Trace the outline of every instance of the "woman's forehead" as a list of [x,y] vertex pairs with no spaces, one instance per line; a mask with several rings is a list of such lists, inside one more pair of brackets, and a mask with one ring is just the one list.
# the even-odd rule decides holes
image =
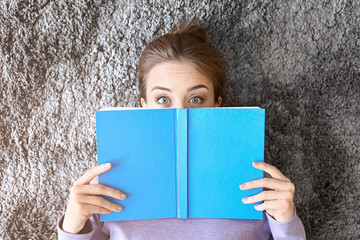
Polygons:
[[201,73],[194,67],[188,63],[181,62],[177,61],[172,61],[159,64],[153,67],[150,71],[147,77],[147,88],[150,92],[154,87],[158,86],[175,89],[180,88],[187,88],[195,86],[200,84],[205,85],[208,89],[212,88],[212,84],[210,80],[206,76]]

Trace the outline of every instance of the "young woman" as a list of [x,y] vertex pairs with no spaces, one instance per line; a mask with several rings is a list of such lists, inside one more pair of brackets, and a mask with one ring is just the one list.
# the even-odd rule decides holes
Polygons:
[[[294,203],[294,184],[275,167],[263,162],[254,162],[253,166],[270,174],[272,178],[266,178],[245,183],[239,186],[239,191],[255,188],[264,188],[269,189],[257,195],[238,200],[246,204],[265,201],[254,208],[263,212],[263,220],[223,219],[179,219],[175,218],[106,222],[99,222],[99,214],[106,214],[112,211],[120,212],[122,207],[106,200],[98,195],[105,195],[124,200],[127,196],[119,190],[90,182],[99,175],[111,169],[111,164],[105,164],[94,167],[89,170],[75,182],[71,189],[66,212],[58,221],[58,233],[59,239],[130,239],[270,239],[305,239],[305,231],[302,223],[296,214]],[[170,32],[152,41],[144,50],[139,60],[139,86],[141,103],[144,108],[193,108],[220,107],[222,100],[222,92],[225,80],[224,61],[218,51],[209,44],[205,29],[197,25],[176,25]]]

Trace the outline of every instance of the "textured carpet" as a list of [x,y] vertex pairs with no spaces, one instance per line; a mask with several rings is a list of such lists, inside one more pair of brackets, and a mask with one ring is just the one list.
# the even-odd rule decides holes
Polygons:
[[56,239],[56,220],[64,212],[71,184],[89,168],[96,165],[95,111],[106,106],[139,106],[136,78],[136,65],[141,52],[150,40],[166,32],[178,22],[191,21],[201,24],[207,28],[214,45],[224,53],[228,61],[225,106],[258,106],[266,108],[266,139],[265,160],[277,167],[294,182],[296,187],[295,200],[298,213],[304,224],[308,239],[360,239],[360,34],[360,1],[240,1],[186,1],[157,3],[153,1],[64,1],[25,1],[5,0],[0,2],[0,198],[0,239]]

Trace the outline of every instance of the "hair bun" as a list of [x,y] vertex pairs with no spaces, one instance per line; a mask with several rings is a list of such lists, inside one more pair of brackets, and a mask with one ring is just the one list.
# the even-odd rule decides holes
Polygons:
[[175,34],[182,35],[190,35],[195,38],[198,38],[201,42],[208,43],[208,39],[207,32],[204,28],[198,25],[194,24],[188,24],[190,23],[186,24],[178,24],[167,33],[175,35]]

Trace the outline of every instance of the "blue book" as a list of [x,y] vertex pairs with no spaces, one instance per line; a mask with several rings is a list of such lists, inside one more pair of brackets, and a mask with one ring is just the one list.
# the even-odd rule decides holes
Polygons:
[[244,204],[241,199],[259,193],[264,189],[240,190],[239,185],[252,180],[263,178],[263,171],[252,167],[252,161],[264,161],[265,109],[257,108],[222,107],[220,108],[153,109],[139,108],[118,108],[106,109],[96,112],[97,158],[99,165],[108,162],[112,163],[112,168],[99,176],[99,183],[119,190],[127,194],[127,199],[121,200],[106,196],[101,196],[109,201],[123,206],[123,211],[106,214],[100,214],[100,221],[114,221],[163,218],[221,218],[244,219],[262,219],[262,212],[255,210],[253,204]]

